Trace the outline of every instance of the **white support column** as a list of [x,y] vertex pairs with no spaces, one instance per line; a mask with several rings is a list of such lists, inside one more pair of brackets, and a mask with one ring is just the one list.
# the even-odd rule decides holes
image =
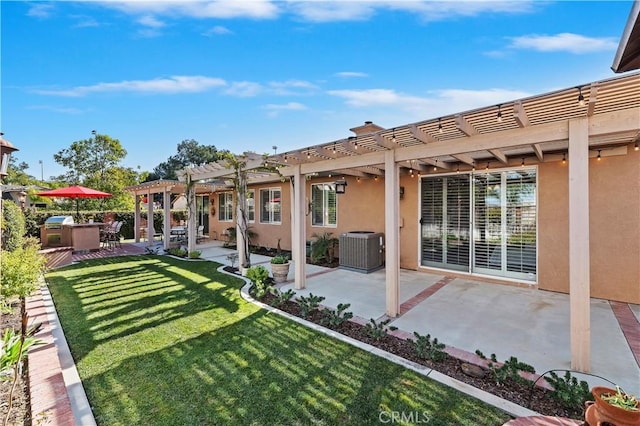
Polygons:
[[569,237],[570,321],[571,369],[586,372],[590,372],[590,251],[589,228],[589,149],[588,118],[582,118],[569,121]]
[[163,195],[163,230],[162,228],[163,236],[163,249],[168,250],[170,246],[171,217],[170,205],[171,201],[171,189],[167,189]]
[[136,193],[134,194],[135,202],[134,225],[134,238],[136,243],[140,243],[140,226],[141,224],[140,199],[139,195]]
[[197,227],[196,204],[196,195],[195,186],[187,190],[188,196],[187,195],[188,203],[188,210],[187,233],[187,248],[188,252],[196,251],[196,231]]
[[153,195],[149,188],[147,196],[147,234],[147,245],[152,245],[153,243],[154,226],[153,225]]
[[390,317],[395,317],[399,315],[399,266],[400,262],[399,247],[399,168],[395,161],[395,150],[390,150],[385,152],[385,259],[386,293],[386,314]]
[[300,166],[296,164],[293,179],[294,177],[292,192],[293,201],[292,218],[292,255],[294,263],[295,280],[294,284],[294,288],[299,290],[306,287],[306,232],[305,209],[306,185],[305,177],[300,172]]

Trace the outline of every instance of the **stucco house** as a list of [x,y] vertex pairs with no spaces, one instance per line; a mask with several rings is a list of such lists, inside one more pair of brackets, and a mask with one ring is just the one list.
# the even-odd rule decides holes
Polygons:
[[[362,230],[383,235],[386,313],[393,318],[399,314],[399,268],[469,277],[489,282],[570,294],[570,309],[572,369],[590,371],[590,298],[600,298],[640,305],[640,73],[636,72],[499,104],[385,128],[369,121],[350,129],[352,133],[344,138],[269,156],[245,154],[248,188],[246,199],[247,219],[255,234],[252,244],[292,250],[296,288],[305,288],[306,243],[314,233],[330,232],[335,236]],[[183,170],[179,181],[211,185],[190,195],[190,235],[195,235],[195,223],[206,222],[208,233],[214,237],[236,223],[235,192],[229,180],[234,172],[220,162]],[[617,73],[640,68],[639,2],[635,1],[612,68]],[[136,194],[164,192],[166,197],[176,183],[132,188]]]

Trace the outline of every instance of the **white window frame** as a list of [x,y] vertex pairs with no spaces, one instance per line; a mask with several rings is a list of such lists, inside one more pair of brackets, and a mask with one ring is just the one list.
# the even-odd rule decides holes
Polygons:
[[[251,194],[254,196],[252,197],[247,196],[247,221],[250,223],[255,223],[255,203],[256,199],[255,194],[255,190],[253,189],[249,189],[246,194]],[[252,200],[252,203],[249,201]]]
[[[335,183],[331,182],[324,182],[324,183],[311,184],[311,195],[312,197],[310,214],[311,218],[311,223],[312,227],[335,228],[338,226],[338,198],[336,192]],[[315,217],[313,213],[314,211],[316,201],[313,197],[314,192],[313,189],[314,186],[328,186],[331,188],[330,191],[333,191],[335,199],[335,223],[333,224],[329,223],[329,200],[326,195],[328,192],[324,190],[322,192],[322,200],[320,201],[322,204],[322,215],[323,219],[322,224],[314,223]]]
[[[278,225],[282,223],[282,192],[281,187],[270,187],[268,188],[263,188],[259,189],[260,207],[260,224],[267,224]],[[270,200],[274,198],[275,191],[279,191],[279,201],[276,203],[279,205],[280,219],[279,221],[274,220],[274,211],[270,210],[268,213],[268,217],[265,218],[263,214],[264,213],[263,206],[263,192],[268,193],[268,199]]]
[[[233,192],[222,192],[218,194],[218,222],[233,222]],[[230,200],[230,209],[228,206]]]

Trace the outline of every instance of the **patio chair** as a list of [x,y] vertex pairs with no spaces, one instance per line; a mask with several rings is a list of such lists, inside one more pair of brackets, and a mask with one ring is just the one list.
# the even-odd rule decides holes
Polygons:
[[204,234],[204,225],[201,225],[197,227],[196,242],[197,244],[206,238]]
[[153,234],[152,241],[154,241],[156,237],[160,237],[160,241],[163,241],[164,234],[156,229],[154,227],[154,232]]
[[105,229],[101,238],[101,242],[103,243],[103,247],[105,246],[109,249],[115,248],[116,244],[121,248],[121,235],[120,233],[123,222],[121,221],[115,221],[113,225]]

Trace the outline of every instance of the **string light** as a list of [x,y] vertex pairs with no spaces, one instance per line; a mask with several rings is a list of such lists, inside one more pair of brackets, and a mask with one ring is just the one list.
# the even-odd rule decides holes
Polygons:
[[310,159],[310,150],[307,150],[307,159]]
[[488,170],[489,170],[489,166],[490,162],[488,161],[485,169]]
[[521,167],[524,167],[525,165],[525,161],[524,157],[522,158]]
[[396,143],[395,128],[393,128],[392,131],[392,142],[395,143]]
[[579,106],[584,106],[585,104],[584,97],[582,93],[582,87],[578,87],[579,93],[578,98],[578,102]]
[[640,149],[639,144],[638,146],[638,142],[636,139],[634,146],[634,150],[637,151]]
[[475,165],[475,161],[473,161],[472,164],[472,171],[475,171],[476,170]]
[[443,133],[443,127],[441,122],[441,118],[438,118],[438,133],[441,134]]
[[460,165],[458,164],[457,166],[456,173],[460,173]]
[[435,163],[433,167],[434,172],[437,171],[437,161],[438,161],[436,158]]
[[332,151],[334,155],[336,152],[336,143],[334,142]]
[[377,183],[378,179],[378,177],[377,174],[374,178],[374,182],[375,180]]
[[354,149],[358,150],[356,149],[358,149],[358,145],[357,138],[354,142]]
[[563,153],[562,163],[565,164],[566,164],[566,153]]
[[498,107],[497,118],[497,122],[500,123],[502,122],[502,115],[501,108],[501,104],[499,104]]
[[288,162],[288,158],[286,154],[284,157],[284,162],[287,163]]
[[597,160],[600,161],[601,159],[601,150],[598,150]]

